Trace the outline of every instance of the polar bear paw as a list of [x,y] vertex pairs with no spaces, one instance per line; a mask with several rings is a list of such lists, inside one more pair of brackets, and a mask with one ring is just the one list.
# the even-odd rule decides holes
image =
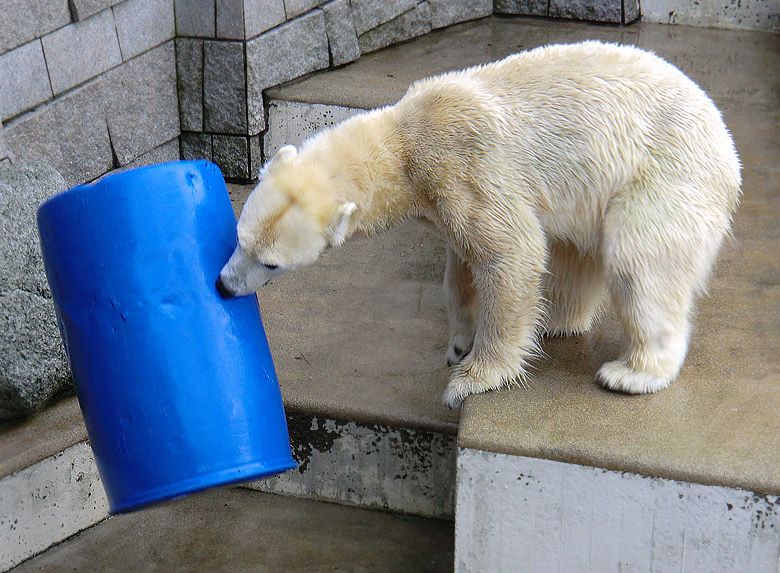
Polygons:
[[618,360],[603,364],[597,373],[596,378],[599,384],[606,389],[631,394],[650,394],[655,393],[668,387],[674,377],[660,377],[651,373],[634,369],[625,360]]
[[484,392],[490,390],[473,375],[470,370],[464,370],[454,374],[443,395],[442,402],[444,406],[450,409],[455,409],[460,407],[467,396]]

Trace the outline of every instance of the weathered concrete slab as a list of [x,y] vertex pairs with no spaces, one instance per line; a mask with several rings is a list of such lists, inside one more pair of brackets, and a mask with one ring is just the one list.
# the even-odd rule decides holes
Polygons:
[[300,467],[253,483],[246,486],[257,490],[417,516],[450,520],[454,519],[455,473],[455,436],[440,432],[338,420],[289,410],[287,415],[293,455]]
[[622,571],[713,571],[735,573],[773,573],[777,571],[777,556],[780,551],[780,521],[776,508],[780,498],[757,495],[750,491],[649,477],[542,459],[461,449],[458,458],[458,492],[455,572],[462,573],[477,571],[576,571],[592,573],[618,573]]
[[85,442],[81,442],[37,464],[0,480],[0,544],[0,568],[5,570],[89,527],[105,519],[108,514],[108,504],[89,445]]
[[211,492],[137,513],[114,517],[68,542],[21,566],[19,573],[60,568],[63,563],[78,570],[105,569],[121,572],[137,571],[141,559],[145,568],[156,570],[216,571],[228,569],[234,571],[414,571],[444,572],[452,570],[453,550],[453,524],[448,522],[402,517],[367,510],[266,494],[240,489]]
[[317,131],[334,125],[352,116],[365,110],[335,106],[302,103],[280,100],[271,100],[269,104],[268,123],[268,129],[263,138],[265,156],[271,158],[283,146],[288,144],[299,145],[308,137],[314,135]]
[[65,179],[52,168],[46,166],[0,165],[0,422],[22,418],[28,416],[70,385],[71,379],[40,252],[36,220],[37,206],[51,196],[66,189]]
[[176,161],[180,159],[180,145],[178,137],[167,142],[148,151],[122,167],[121,170],[132,169],[138,167],[167,162]]
[[761,0],[743,0],[727,2],[701,2],[697,0],[643,0],[641,4],[643,21],[667,24],[677,24],[690,26],[753,30],[769,32],[780,32],[780,3]]

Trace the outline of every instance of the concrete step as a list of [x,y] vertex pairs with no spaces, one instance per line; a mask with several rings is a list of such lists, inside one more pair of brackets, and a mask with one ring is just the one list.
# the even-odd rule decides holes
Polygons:
[[374,511],[268,494],[236,488],[212,491],[136,513],[112,517],[15,568],[14,572],[53,571],[220,571],[243,572],[324,571],[412,571],[441,572],[453,570],[454,526],[452,522],[398,516]]
[[[394,103],[417,78],[492,60],[521,49],[549,43],[594,39],[634,45],[654,51],[677,65],[707,91],[725,115],[743,162],[744,196],[734,222],[734,237],[727,240],[710,285],[710,295],[699,302],[690,354],[677,382],[656,396],[626,396],[601,390],[592,379],[601,362],[615,358],[623,336],[615,318],[609,315],[587,336],[544,341],[545,360],[538,361],[530,387],[473,397],[465,403],[459,430],[456,568],[460,570],[609,571],[627,570],[779,571],[780,527],[777,510],[780,492],[780,411],[776,407],[780,382],[780,243],[777,232],[780,150],[777,137],[780,106],[777,35],[643,24],[620,28],[540,20],[495,18],[456,27],[361,58],[354,64],[268,91],[269,129],[264,141],[266,154],[362,110]],[[431,278],[442,273],[441,243],[434,237],[423,246]],[[415,338],[415,353],[433,351],[426,337],[417,337],[412,322],[406,322],[407,335]],[[377,301],[394,295],[392,281],[374,295]],[[359,317],[350,317],[348,328],[365,334]],[[338,272],[351,277],[352,262],[345,258]],[[442,384],[437,373],[427,384],[440,390]],[[352,353],[341,351],[342,360],[353,361]]]

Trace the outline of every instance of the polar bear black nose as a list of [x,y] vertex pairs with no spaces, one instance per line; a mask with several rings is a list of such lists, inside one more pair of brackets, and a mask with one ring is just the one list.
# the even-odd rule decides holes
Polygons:
[[224,298],[232,298],[235,296],[227,287],[224,283],[221,276],[216,280],[216,288],[220,295]]

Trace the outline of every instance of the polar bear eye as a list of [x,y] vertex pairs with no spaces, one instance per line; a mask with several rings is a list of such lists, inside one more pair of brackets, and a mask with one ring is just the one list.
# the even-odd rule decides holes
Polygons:
[[266,264],[264,262],[263,266],[267,269],[270,270],[274,270],[278,268],[278,265]]

